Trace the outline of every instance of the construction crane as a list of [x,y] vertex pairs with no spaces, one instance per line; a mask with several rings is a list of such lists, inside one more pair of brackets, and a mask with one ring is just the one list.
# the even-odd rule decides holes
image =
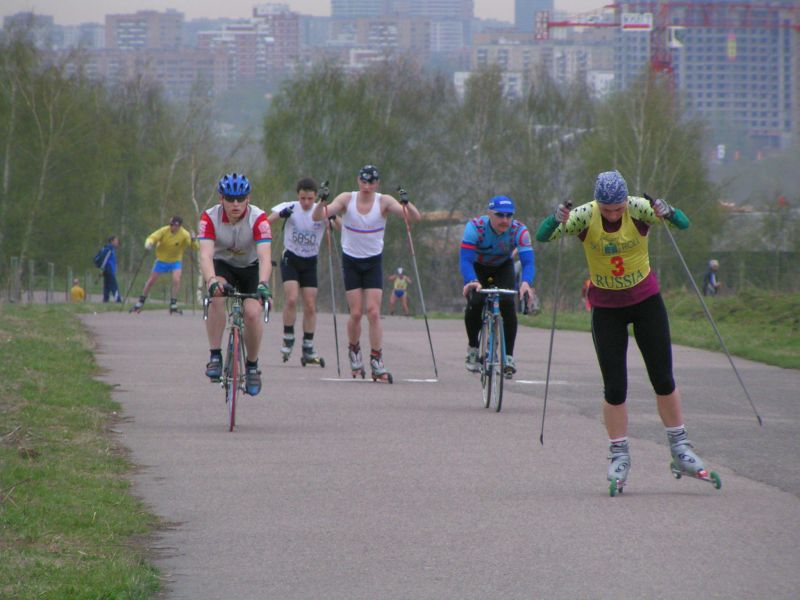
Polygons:
[[[614,21],[602,21],[597,17],[578,20],[550,21],[548,11],[537,12],[535,24],[535,39],[540,40],[550,39],[550,29],[573,27],[606,28],[619,28],[625,31],[650,32],[650,66],[652,71],[672,75],[672,49],[681,47],[681,31],[689,28],[728,29],[790,29],[800,34],[800,6],[797,2],[789,3],[702,2],[642,0],[605,5],[603,10],[614,10]],[[735,35],[731,32],[729,42],[729,52],[735,56]]]

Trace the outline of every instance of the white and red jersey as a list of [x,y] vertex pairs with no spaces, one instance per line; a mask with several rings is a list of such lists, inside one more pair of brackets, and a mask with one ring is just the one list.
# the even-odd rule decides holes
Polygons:
[[265,212],[253,205],[249,205],[247,211],[239,221],[234,224],[229,221],[222,205],[218,204],[203,212],[200,219],[198,235],[198,240],[213,240],[215,244],[214,257],[236,267],[246,267],[258,261],[256,246],[261,243],[271,243],[271,228]]
[[359,213],[357,206],[358,192],[354,191],[348,204],[346,211],[342,217],[342,249],[345,254],[354,258],[364,258],[381,255],[383,248],[386,219],[381,212],[381,194],[376,192],[372,206],[366,215]]

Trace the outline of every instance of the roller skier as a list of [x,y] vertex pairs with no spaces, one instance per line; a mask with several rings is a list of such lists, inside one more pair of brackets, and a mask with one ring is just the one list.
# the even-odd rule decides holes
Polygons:
[[[325,360],[316,353],[314,346],[314,336],[317,318],[316,303],[318,290],[317,264],[320,245],[325,234],[324,223],[312,219],[316,198],[324,201],[329,193],[324,183],[321,190],[312,178],[303,178],[296,183],[296,200],[278,204],[271,209],[268,219],[272,223],[284,218],[284,250],[280,263],[280,271],[283,282],[285,303],[283,314],[284,329],[281,350],[283,362],[289,361],[295,342],[295,326],[298,298],[302,299],[303,311],[302,326],[303,330],[301,362],[302,367],[313,363],[325,367]],[[329,226],[334,226],[335,218]]]
[[610,496],[623,492],[632,463],[628,438],[627,381],[626,355],[628,342],[628,325],[631,324],[656,396],[657,411],[665,428],[672,458],[670,469],[675,477],[689,476],[707,481],[719,488],[721,483],[717,473],[707,471],[688,438],[681,409],[681,399],[673,377],[672,356],[668,317],[660,292],[658,280],[650,267],[647,235],[651,227],[663,219],[679,229],[687,229],[689,221],[685,214],[663,201],[629,196],[626,182],[618,171],[599,173],[596,180],[593,201],[570,209],[562,203],[540,225],[535,236],[539,242],[548,242],[566,235],[575,235],[582,243],[590,274],[591,284],[587,291],[587,299],[591,305],[593,338],[604,385],[603,418],[609,438],[609,466],[607,475]]
[[360,343],[362,317],[365,313],[368,321],[370,350],[369,363],[373,381],[393,383],[393,376],[385,368],[382,351],[382,331],[380,313],[383,291],[382,254],[386,220],[390,213],[403,219],[405,206],[409,220],[416,222],[421,218],[419,211],[406,198],[402,198],[402,203],[390,195],[378,193],[380,179],[377,167],[367,164],[359,172],[357,178],[358,191],[340,193],[328,206],[321,202],[314,208],[313,217],[315,221],[322,221],[327,216],[342,214],[342,263],[346,294],[350,315],[347,326],[349,346],[348,351],[352,376],[364,378],[366,374],[363,355]]

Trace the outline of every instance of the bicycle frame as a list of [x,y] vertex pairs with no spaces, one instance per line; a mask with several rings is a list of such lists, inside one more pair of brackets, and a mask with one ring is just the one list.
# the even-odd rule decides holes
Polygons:
[[500,295],[518,294],[515,290],[510,290],[499,288],[485,288],[477,292],[486,296],[483,308],[480,341],[481,382],[485,409],[494,405],[495,411],[500,412],[502,405],[504,370],[506,359],[506,344],[500,307]]
[[[228,410],[228,423],[229,431],[233,431],[235,425],[237,400],[239,393],[245,391],[245,364],[246,350],[244,342],[244,331],[245,327],[243,305],[244,299],[259,299],[258,294],[244,294],[234,291],[226,296],[226,305],[228,328],[229,332],[220,383],[225,393],[225,399]],[[204,312],[204,319],[207,319],[211,299],[207,297],[203,300]],[[264,322],[268,323],[271,303],[267,302],[264,307]]]

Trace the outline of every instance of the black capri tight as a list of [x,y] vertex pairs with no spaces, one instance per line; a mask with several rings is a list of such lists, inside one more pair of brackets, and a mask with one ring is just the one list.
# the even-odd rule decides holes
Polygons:
[[633,306],[618,308],[608,308],[594,307],[592,311],[592,336],[603,379],[605,401],[612,405],[620,405],[625,402],[627,394],[627,370],[628,324],[632,323],[634,336],[643,358],[652,387],[657,395],[669,395],[676,389],[672,369],[671,342],[667,312],[660,294],[656,294]]
[[[491,267],[475,263],[474,266],[478,280],[484,288],[491,286],[508,289],[515,289],[515,277],[513,265],[513,261],[509,260],[500,265]],[[472,294],[465,310],[465,322],[469,345],[477,348],[479,344],[478,339],[481,326],[481,315],[486,296],[481,294]],[[500,309],[503,320],[503,326],[506,345],[506,355],[513,355],[517,328],[517,318],[514,297],[510,295],[501,295],[500,300]],[[488,282],[491,277],[491,284]]]

